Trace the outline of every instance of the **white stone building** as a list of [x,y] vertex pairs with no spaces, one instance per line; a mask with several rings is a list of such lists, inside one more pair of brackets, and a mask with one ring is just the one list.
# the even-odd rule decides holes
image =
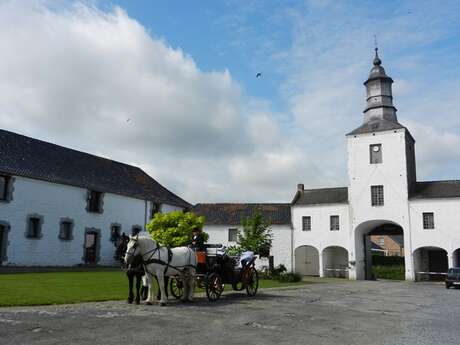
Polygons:
[[[261,214],[264,220],[270,224],[270,228],[273,236],[272,247],[270,254],[273,258],[273,265],[276,266],[281,264],[285,265],[288,270],[292,270],[293,252],[293,229],[291,225],[291,219],[290,204],[282,204],[270,203],[262,204],[240,203],[216,203],[212,204],[197,204],[190,210],[198,215],[204,216],[206,220],[204,231],[209,234],[209,239],[208,243],[219,244],[228,247],[237,244],[237,235],[238,231],[242,231],[242,221],[246,218],[250,217],[257,213]],[[256,263],[264,265],[268,265],[269,263],[259,259]]]
[[134,226],[144,229],[146,223],[155,211],[167,212],[191,207],[188,203],[165,188],[139,168],[66,148],[6,131],[0,129],[0,265],[37,266],[69,266],[81,264],[92,264],[109,265],[114,263],[113,259],[114,251],[113,235],[124,233],[129,234]]
[[[372,279],[371,237],[376,235],[402,237],[406,280],[412,280],[446,272],[448,266],[460,266],[460,235],[455,217],[460,208],[460,181],[440,181],[420,182],[416,180],[415,151],[415,141],[408,129],[398,122],[392,96],[392,79],[386,74],[376,50],[376,54],[368,80],[364,83],[367,93],[363,121],[361,126],[346,135],[348,154],[348,172],[349,182],[347,187],[315,189],[305,189],[303,184],[298,184],[298,189],[290,205],[291,217],[283,220],[281,225],[273,221],[273,214],[266,214],[266,219],[272,222],[274,238],[272,252],[275,266],[282,263],[299,273],[309,275],[347,277],[351,279]],[[199,204],[193,209],[207,218],[206,230],[210,235],[210,243],[235,244],[233,235],[244,217],[252,214],[256,208],[254,204]],[[282,205],[284,211],[288,204],[259,204],[269,206]]]
[[362,125],[346,135],[348,154],[348,187],[320,189],[305,189],[301,183],[292,203],[292,222],[294,230],[294,267],[297,272],[323,276],[332,275],[347,276],[351,279],[371,279],[370,235],[404,235],[405,275],[407,280],[413,280],[427,275],[445,272],[448,266],[460,266],[460,235],[455,217],[460,208],[460,181],[440,181],[420,182],[416,181],[415,152],[415,141],[408,129],[398,122],[392,96],[392,79],[386,75],[376,50],[376,54],[368,80],[364,83],[367,93],[367,102]]

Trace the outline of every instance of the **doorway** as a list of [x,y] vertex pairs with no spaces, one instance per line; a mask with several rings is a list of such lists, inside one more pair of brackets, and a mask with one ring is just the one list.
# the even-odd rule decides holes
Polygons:
[[87,230],[85,233],[84,258],[85,264],[96,264],[98,260],[99,248],[99,240],[100,242],[99,235],[99,231],[95,230]]

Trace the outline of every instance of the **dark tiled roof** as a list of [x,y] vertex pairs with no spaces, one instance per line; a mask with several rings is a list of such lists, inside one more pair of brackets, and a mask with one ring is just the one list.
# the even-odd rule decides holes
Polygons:
[[377,118],[369,121],[365,123],[356,129],[346,135],[354,135],[368,133],[384,131],[393,130],[397,129],[406,128],[400,124],[396,122],[389,121],[384,119]]
[[214,203],[212,204],[197,204],[192,208],[192,212],[206,218],[206,224],[223,225],[237,225],[241,224],[242,220],[253,215],[258,212],[262,213],[263,219],[273,225],[291,224],[290,204],[274,203],[264,203],[260,204],[254,203]]
[[135,198],[151,200],[156,202],[165,203],[181,207],[190,207],[188,203],[165,188],[139,168],[111,160],[99,157],[14,133],[0,129],[0,172],[2,173],[42,180],[54,183],[63,184],[104,192],[118,194]]
[[348,187],[338,187],[336,188],[332,188],[314,189],[299,191],[296,194],[292,202],[293,205],[306,205],[323,204],[327,204],[348,203]]
[[414,189],[411,195],[411,199],[437,198],[447,198],[460,197],[460,180],[446,180],[444,181],[434,181],[420,182],[416,182]]

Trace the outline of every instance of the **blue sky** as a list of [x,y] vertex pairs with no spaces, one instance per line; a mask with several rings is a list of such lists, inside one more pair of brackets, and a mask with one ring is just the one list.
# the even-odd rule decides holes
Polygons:
[[244,201],[290,201],[299,182],[310,188],[347,185],[345,134],[361,124],[365,101],[363,84],[371,67],[376,34],[384,67],[394,80],[394,98],[399,121],[408,127],[415,138],[419,180],[460,179],[460,112],[458,108],[460,89],[460,1],[344,1],[322,0],[298,1],[133,1],[95,0],[89,1],[5,0],[0,3],[0,128],[6,129],[140,166],[166,186],[191,202]]

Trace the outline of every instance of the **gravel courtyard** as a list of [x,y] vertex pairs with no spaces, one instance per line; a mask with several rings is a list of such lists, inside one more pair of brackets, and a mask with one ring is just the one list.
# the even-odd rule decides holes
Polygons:
[[219,302],[211,304],[203,297],[198,297],[194,303],[185,305],[173,302],[167,307],[140,305],[129,305],[121,301],[57,306],[0,308],[0,345],[16,344],[135,344],[162,345],[185,344],[335,344],[364,344],[369,345],[386,344],[422,345],[431,344],[456,345],[460,343],[460,290],[447,290],[440,283],[366,282],[335,281],[308,285],[300,288],[270,289],[262,290],[256,298],[249,298],[239,293],[225,293]]

